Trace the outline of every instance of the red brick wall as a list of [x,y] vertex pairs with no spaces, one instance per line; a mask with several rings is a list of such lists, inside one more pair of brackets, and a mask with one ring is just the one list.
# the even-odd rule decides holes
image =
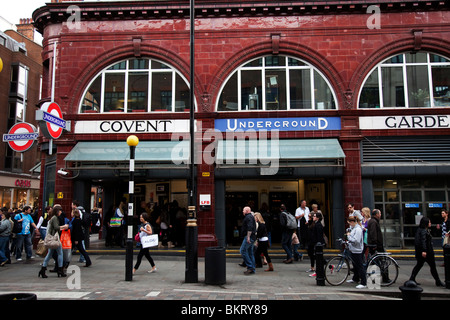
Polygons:
[[[198,104],[197,118],[204,119],[203,129],[212,128],[214,118],[239,117],[304,117],[321,115],[342,117],[342,130],[321,132],[281,132],[279,138],[309,138],[338,137],[346,155],[344,174],[344,202],[354,202],[358,208],[362,205],[360,145],[362,134],[358,128],[358,116],[379,115],[378,110],[357,110],[357,97],[364,78],[375,65],[389,56],[418,49],[450,56],[450,11],[436,1],[425,2],[419,1],[420,6],[409,4],[384,4],[381,16],[381,29],[368,29],[366,24],[370,14],[365,13],[366,6],[349,5],[309,6],[280,5],[280,12],[296,12],[296,14],[277,14],[277,9],[272,7],[265,11],[264,6],[256,1],[248,1],[239,8],[233,6],[234,15],[228,14],[219,5],[215,16],[214,4],[204,1],[195,25],[195,92]],[[80,5],[89,19],[82,21],[80,30],[70,29],[57,16],[58,10],[64,13],[67,3],[60,8],[55,4],[50,5],[55,23],[46,25],[35,15],[35,19],[44,31],[44,61],[52,56],[52,42],[58,41],[56,100],[64,111],[64,117],[69,120],[106,119],[131,119],[142,115],[128,114],[112,115],[78,114],[78,106],[83,93],[90,80],[100,71],[112,63],[137,56],[148,57],[161,60],[173,66],[189,80],[189,19],[185,16],[186,6],[177,4],[167,9],[156,7],[143,13],[143,8],[151,6],[144,1],[141,8],[131,12],[125,8],[104,7],[101,3]],[[337,95],[338,110],[326,111],[287,111],[224,113],[215,113],[214,109],[221,87],[228,76],[239,66],[250,59],[275,53],[293,56],[307,61],[319,69],[330,82]],[[214,168],[202,163],[198,168],[198,193],[209,193],[214,197]],[[65,154],[77,140],[106,139],[126,140],[126,136],[83,135],[76,137],[66,133],[67,142],[57,146]],[[199,233],[214,233],[214,205],[210,211],[199,212]],[[56,184],[60,190],[71,193],[71,181],[59,179]],[[406,110],[424,114],[447,113],[446,109]],[[387,134],[408,134],[408,131],[373,132],[368,135]],[[44,81],[44,97],[50,95],[49,81]],[[173,12],[178,5],[181,13],[170,18],[166,12]],[[168,139],[170,135],[156,134],[150,139]],[[167,118],[168,114],[153,114],[152,119]],[[170,114],[174,118],[188,118],[189,114]],[[200,98],[205,95],[211,99],[203,105]],[[256,13],[252,15],[252,3],[257,4]],[[421,30],[421,37],[414,36],[414,30]],[[203,177],[201,172],[211,172],[211,177]],[[58,157],[58,165],[62,163],[63,155]],[[402,109],[382,112],[403,112]],[[354,6],[363,8],[353,12]],[[93,14],[97,9],[98,15]]]

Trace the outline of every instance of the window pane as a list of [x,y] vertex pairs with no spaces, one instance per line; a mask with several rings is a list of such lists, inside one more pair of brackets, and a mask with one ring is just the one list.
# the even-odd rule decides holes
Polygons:
[[262,110],[262,86],[261,79],[262,75],[260,70],[242,70],[241,75],[241,110]]
[[129,69],[134,69],[132,70],[140,69],[144,69],[144,70],[148,69],[149,65],[149,60],[145,59],[134,59],[129,61]]
[[384,107],[405,107],[404,94],[404,89],[402,67],[382,67],[382,83],[383,101]]
[[403,63],[403,54],[399,54],[399,55],[392,57],[388,59],[383,62],[384,64],[399,63]]
[[110,73],[105,73],[105,94],[104,111],[106,112],[110,111],[115,112],[124,112],[124,97],[125,75],[121,73],[120,74]]
[[421,191],[402,191],[402,201],[405,202],[421,202],[422,200],[422,198]]
[[277,66],[285,66],[286,64],[286,57],[282,56],[267,56],[269,57],[265,57],[265,65],[266,67]]
[[360,96],[359,107],[362,108],[380,108],[379,93],[378,68],[377,67],[369,76],[366,81]]
[[230,78],[224,87],[220,96],[219,101],[218,107],[218,111],[238,111],[238,93],[237,72],[235,72]]
[[315,109],[323,110],[324,109],[335,109],[335,102],[330,88],[322,76],[316,71],[314,71],[314,83],[315,105]]
[[434,101],[434,106],[450,106],[450,66],[432,66],[432,82]]
[[151,101],[152,111],[172,111],[172,73],[166,72],[161,73],[152,73],[152,96]]
[[148,73],[130,73],[128,83],[128,104],[127,108],[128,112],[137,111],[137,110],[146,111],[148,110]]
[[125,70],[126,68],[126,61],[121,61],[123,62],[120,62],[114,65],[107,69],[110,70]]
[[181,112],[186,111],[190,109],[190,91],[188,86],[184,80],[182,79],[180,75],[176,74],[175,103],[175,111],[177,112]]
[[17,100],[16,107],[16,122],[20,122],[25,120],[24,117],[24,104],[22,102],[18,101]]
[[170,69],[170,67],[163,63],[156,61],[152,61],[151,64],[151,69]]
[[431,201],[432,202],[434,201],[441,202],[445,203],[445,190],[435,190],[431,191],[425,191],[425,201],[427,202]]
[[303,62],[299,60],[292,58],[288,58],[288,65],[291,66],[305,66],[307,65]]
[[450,60],[447,59],[441,56],[433,54],[430,54],[430,62],[433,63],[446,62],[450,62]]
[[409,107],[430,107],[430,99],[428,85],[429,87],[429,82],[428,75],[427,66],[420,66],[407,66],[407,77],[408,91]]
[[407,63],[427,63],[427,53],[423,52],[419,52],[414,54],[409,53],[405,54],[406,62]]
[[258,58],[260,59],[256,59],[250,62],[245,65],[244,64],[244,68],[251,67],[261,67],[262,65],[262,58]]
[[311,88],[310,69],[295,69],[289,71],[290,81],[290,109],[312,109],[311,98]]
[[86,93],[83,99],[81,110],[82,113],[87,111],[98,112],[100,111],[101,99],[101,83],[102,75],[100,74],[94,81],[89,88]]
[[271,70],[266,70],[265,79],[266,108],[266,110],[287,110],[286,91],[286,77],[285,70],[273,70],[269,69]]

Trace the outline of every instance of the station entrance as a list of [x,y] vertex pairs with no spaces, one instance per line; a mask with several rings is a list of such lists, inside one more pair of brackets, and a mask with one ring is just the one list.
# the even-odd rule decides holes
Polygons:
[[324,216],[326,235],[330,234],[330,189],[328,181],[324,179],[305,180],[303,179],[296,179],[294,180],[226,180],[225,185],[225,211],[226,233],[226,242],[228,246],[239,246],[242,241],[240,232],[243,219],[242,211],[245,206],[249,206],[253,212],[260,212],[265,220],[267,226],[271,233],[271,240],[274,245],[281,242],[281,229],[279,221],[280,209],[281,204],[285,204],[288,211],[294,215],[302,200],[306,200],[307,206],[311,209],[311,204],[317,204]]

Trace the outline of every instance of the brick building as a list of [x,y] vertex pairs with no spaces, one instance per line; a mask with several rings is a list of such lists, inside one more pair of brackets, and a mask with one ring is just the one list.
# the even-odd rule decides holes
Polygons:
[[[13,125],[22,122],[35,123],[35,108],[39,101],[42,78],[42,60],[41,55],[42,47],[34,41],[33,32],[34,28],[30,19],[22,19],[17,26],[17,30],[8,29],[0,32],[0,57],[3,64],[3,68],[0,73],[0,111],[3,115],[0,125],[0,132],[7,133]],[[31,148],[24,152],[15,152],[7,143],[3,143],[0,153],[0,197],[0,206],[10,208],[17,208],[27,205],[38,206],[39,186],[39,164],[40,154],[37,147]]]
[[[388,247],[406,247],[412,244],[417,216],[430,216],[434,225],[440,221],[440,210],[450,204],[450,113],[450,15],[448,1],[364,1],[264,2],[255,0],[219,2],[202,0],[195,3],[195,54],[196,182],[199,234],[214,236],[220,245],[233,242],[233,229],[239,228],[242,206],[250,204],[255,212],[266,204],[273,217],[273,238],[279,239],[277,216],[280,204],[284,202],[293,213],[302,199],[318,204],[325,215],[327,234],[331,240],[342,235],[345,227],[346,203],[352,202],[358,207],[382,208],[384,236]],[[87,208],[93,186],[102,189],[104,211],[127,194],[128,166],[126,138],[131,133],[140,137],[136,158],[137,199],[162,204],[176,200],[183,207],[187,205],[188,153],[182,140],[189,136],[189,3],[185,1],[52,2],[34,12],[35,25],[44,36],[43,51],[44,68],[43,101],[50,98],[53,51],[56,45],[55,101],[62,107],[64,119],[72,122],[72,129],[53,142],[54,153],[49,157],[47,139],[40,140],[42,172],[55,178],[49,185],[41,178],[41,190],[44,201],[49,201],[49,195],[60,192],[65,196],[60,201],[67,210],[73,198],[81,199]],[[200,206],[199,195],[210,196],[212,204],[209,208]],[[69,170],[69,177],[51,173],[61,168]],[[246,136],[245,143],[235,137]]]

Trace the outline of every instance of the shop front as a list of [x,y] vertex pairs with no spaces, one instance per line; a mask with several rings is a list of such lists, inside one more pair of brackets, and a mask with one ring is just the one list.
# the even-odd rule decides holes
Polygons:
[[30,176],[23,176],[4,173],[6,174],[1,175],[0,194],[0,200],[1,206],[10,209],[18,208],[22,208],[26,205],[29,205],[33,207],[38,207],[39,189],[39,179],[33,178],[28,177]]

